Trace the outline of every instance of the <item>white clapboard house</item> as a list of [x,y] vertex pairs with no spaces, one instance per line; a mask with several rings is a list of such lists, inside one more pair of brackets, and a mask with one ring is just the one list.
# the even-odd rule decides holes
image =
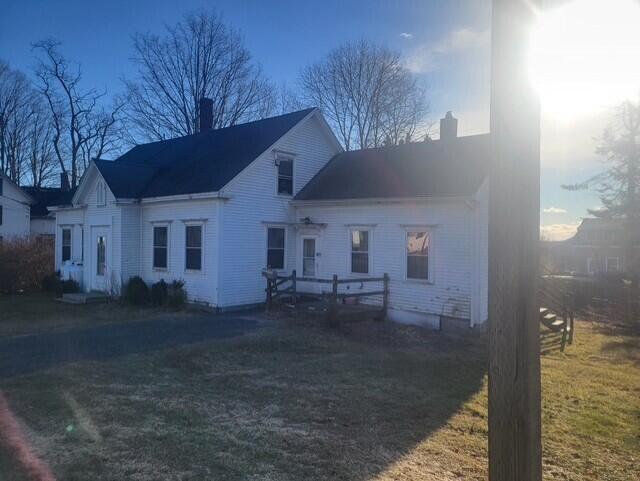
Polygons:
[[56,268],[63,270],[72,266],[81,273],[83,289],[118,293],[122,283],[137,274],[150,284],[159,280],[184,279],[189,300],[225,310],[265,302],[265,281],[261,272],[267,267],[287,274],[294,270],[306,277],[382,276],[385,272],[390,276],[389,317],[400,321],[437,324],[442,316],[467,320],[474,326],[487,319],[487,183],[489,136],[456,137],[457,121],[449,114],[441,122],[441,140],[345,152],[318,109],[309,109],[218,130],[208,129],[207,100],[202,100],[201,131],[194,135],[136,146],[115,161],[95,160],[86,171],[69,204],[50,207],[56,212]]

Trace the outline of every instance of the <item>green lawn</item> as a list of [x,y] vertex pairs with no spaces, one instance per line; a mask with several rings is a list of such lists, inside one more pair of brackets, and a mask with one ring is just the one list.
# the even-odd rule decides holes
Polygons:
[[[241,338],[206,342],[194,346],[133,355],[106,362],[81,362],[2,382],[4,392],[35,450],[61,480],[205,480],[483,480],[487,478],[486,359],[485,339],[377,323],[361,323],[335,331],[278,322]],[[575,342],[564,354],[556,351],[543,357],[543,415],[545,480],[632,480],[640,459],[640,368],[639,339],[580,321]],[[0,479],[28,479],[6,452],[0,455]]]

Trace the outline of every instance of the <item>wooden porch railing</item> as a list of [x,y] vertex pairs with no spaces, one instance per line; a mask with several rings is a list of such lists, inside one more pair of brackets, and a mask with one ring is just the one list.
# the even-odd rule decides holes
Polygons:
[[[386,272],[382,277],[344,278],[340,279],[334,274],[331,279],[310,277],[298,277],[295,269],[290,275],[281,275],[274,271],[264,270],[263,275],[267,280],[266,295],[266,309],[272,308],[273,304],[286,297],[291,299],[291,305],[296,306],[299,296],[303,295],[324,300],[328,303],[328,315],[329,319],[335,319],[340,302],[350,298],[356,299],[365,297],[382,296],[382,316],[386,319],[389,303],[389,276]],[[382,290],[377,290],[354,292],[339,292],[340,285],[357,283],[361,284],[382,282]],[[331,284],[331,291],[319,293],[299,290],[298,282],[325,284]]]

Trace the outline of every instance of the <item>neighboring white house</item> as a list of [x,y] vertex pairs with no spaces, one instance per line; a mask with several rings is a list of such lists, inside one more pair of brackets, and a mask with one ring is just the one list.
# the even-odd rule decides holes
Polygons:
[[30,204],[34,202],[34,199],[16,184],[7,177],[0,173],[0,240],[8,240],[14,238],[19,238],[28,237],[30,232]]
[[5,239],[49,236],[53,237],[55,233],[55,216],[47,209],[47,205],[54,205],[62,203],[68,200],[69,196],[68,182],[61,176],[62,187],[31,187],[19,186],[0,172],[0,238]]
[[183,278],[190,301],[225,309],[261,304],[265,298],[265,282],[261,272],[266,266],[288,274],[295,268],[299,275],[321,277],[390,275],[389,316],[395,320],[436,324],[442,316],[469,320],[474,325],[487,318],[487,198],[488,136],[456,138],[453,118],[443,119],[445,139],[345,153],[318,109],[310,109],[214,131],[202,125],[200,134],[137,146],[115,161],[96,160],[89,166],[70,204],[50,208],[56,212],[56,268],[74,263],[82,272],[83,289],[117,292],[130,276],[139,275],[148,282]]

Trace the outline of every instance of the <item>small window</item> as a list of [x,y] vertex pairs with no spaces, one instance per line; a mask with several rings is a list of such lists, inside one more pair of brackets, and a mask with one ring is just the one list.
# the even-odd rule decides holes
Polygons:
[[0,176],[0,196],[3,195],[3,180],[4,180],[2,176]]
[[351,272],[356,273],[369,274],[369,231],[365,230],[351,230]]
[[615,272],[619,271],[619,258],[617,257],[608,257],[606,260],[606,268],[607,272]]
[[103,182],[99,182],[97,186],[97,204],[98,206],[102,206],[106,205],[106,188],[104,183]]
[[153,267],[157,269],[167,269],[168,247],[168,226],[153,226]]
[[407,233],[407,279],[428,280],[429,264],[429,233],[425,231],[413,231]]
[[278,194],[285,195],[293,195],[293,159],[283,158],[279,158],[277,163],[278,167]]
[[97,241],[96,271],[97,276],[104,276],[106,268],[106,236],[98,236]]
[[185,265],[187,270],[202,270],[202,225],[188,225],[186,228],[186,260]]
[[71,229],[67,228],[62,229],[62,250],[61,254],[62,262],[66,261],[71,260]]
[[3,208],[0,204],[0,225],[4,224],[3,223]]
[[269,228],[268,231],[267,254],[267,267],[270,269],[284,269],[285,247],[285,228]]

